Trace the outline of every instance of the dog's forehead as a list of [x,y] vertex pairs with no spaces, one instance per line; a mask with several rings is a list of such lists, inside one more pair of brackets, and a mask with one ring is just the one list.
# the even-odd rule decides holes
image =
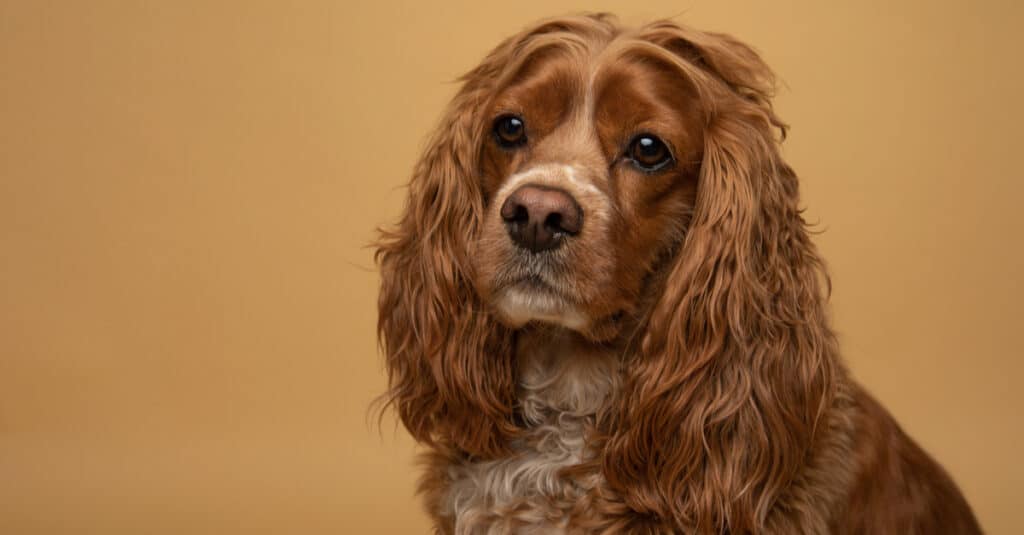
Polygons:
[[582,111],[589,118],[617,128],[637,127],[654,118],[663,117],[669,122],[676,121],[696,106],[696,96],[685,76],[657,64],[618,54],[560,52],[545,54],[522,64],[496,93],[491,106],[491,116],[513,113],[527,116],[533,130],[548,131]]
[[533,61],[519,69],[497,92],[492,102],[490,115],[495,116],[508,113],[526,116],[531,130],[549,131],[566,119],[577,105],[583,102],[586,92],[586,68],[581,59],[565,54],[545,56],[543,61]]
[[572,161],[605,168],[632,138],[641,133],[650,133],[661,137],[672,149],[677,157],[689,160],[701,145],[701,114],[695,93],[682,75],[661,65],[620,54],[563,54],[549,54],[541,61],[534,61],[495,96],[490,118],[509,113],[524,116],[531,142],[530,160]]
[[621,137],[646,132],[657,134],[669,141],[679,150],[685,150],[694,143],[699,143],[702,110],[697,94],[692,85],[683,74],[651,63],[623,58],[614,58],[601,64],[592,79],[589,94],[592,117],[601,140],[608,141],[626,142]]

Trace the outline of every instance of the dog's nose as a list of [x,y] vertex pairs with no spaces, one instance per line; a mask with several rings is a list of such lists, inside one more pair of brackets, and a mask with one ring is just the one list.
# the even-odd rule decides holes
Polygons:
[[519,245],[533,252],[537,252],[557,248],[566,236],[573,236],[580,232],[583,221],[583,213],[575,199],[564,190],[536,185],[527,185],[518,189],[505,200],[500,212],[512,240]]

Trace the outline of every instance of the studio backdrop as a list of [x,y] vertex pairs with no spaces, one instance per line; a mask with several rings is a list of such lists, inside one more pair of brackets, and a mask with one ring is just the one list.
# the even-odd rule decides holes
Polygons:
[[756,48],[779,75],[777,110],[792,127],[783,151],[801,179],[803,205],[833,278],[832,315],[849,368],[914,438],[953,474],[989,534],[1022,533],[1024,319],[1024,226],[1021,127],[1024,123],[1021,4],[1013,2],[620,1],[410,2],[143,2],[3,0],[0,4],[0,534],[428,533],[415,488],[414,445],[390,414],[379,422],[370,404],[386,387],[375,336],[378,275],[371,256],[375,229],[397,219],[414,162],[462,75],[500,40],[538,18],[582,11],[610,11],[630,25],[671,16],[681,24],[733,34]]

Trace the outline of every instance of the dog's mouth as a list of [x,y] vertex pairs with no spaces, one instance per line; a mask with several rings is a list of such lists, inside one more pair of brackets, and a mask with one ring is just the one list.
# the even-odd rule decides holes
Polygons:
[[524,270],[513,275],[507,272],[494,281],[491,302],[499,319],[509,327],[519,329],[531,323],[547,324],[562,327],[579,333],[588,339],[596,341],[606,341],[612,339],[621,331],[626,310],[618,308],[595,316],[593,310],[571,292],[571,285],[560,284],[556,274],[543,270]]
[[553,284],[539,274],[529,274],[518,278],[505,285],[505,289],[514,288],[526,292],[532,292],[550,294],[565,299],[564,294]]
[[548,278],[537,273],[531,273],[504,280],[495,294],[494,305],[503,319],[512,326],[518,328],[529,322],[534,321],[557,324],[575,330],[585,329],[589,321],[582,310],[566,292]]
[[518,248],[493,274],[491,282],[492,289],[499,291],[517,290],[523,292],[547,294],[569,302],[576,302],[569,291],[572,286],[565,283],[573,279],[573,270],[567,266],[564,258],[556,254],[523,254]]

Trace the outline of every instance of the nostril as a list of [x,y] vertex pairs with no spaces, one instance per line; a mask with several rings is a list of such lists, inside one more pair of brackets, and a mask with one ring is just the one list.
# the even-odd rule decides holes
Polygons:
[[581,231],[583,215],[581,210],[574,200],[570,197],[566,197],[565,202],[549,216],[545,223],[560,232],[573,236],[577,235]]
[[559,215],[558,223],[561,230],[567,234],[575,236],[580,233],[583,219],[582,212],[577,208],[574,209]]
[[524,223],[528,222],[530,215],[530,211],[527,205],[519,200],[515,195],[508,198],[501,207],[500,214],[503,220],[508,223]]
[[517,205],[515,208],[511,218],[507,218],[509,222],[517,222],[521,223],[529,220],[529,211],[525,206],[521,205]]
[[565,230],[562,226],[562,214],[558,212],[551,213],[545,218],[544,223],[545,226],[554,232],[565,232]]

